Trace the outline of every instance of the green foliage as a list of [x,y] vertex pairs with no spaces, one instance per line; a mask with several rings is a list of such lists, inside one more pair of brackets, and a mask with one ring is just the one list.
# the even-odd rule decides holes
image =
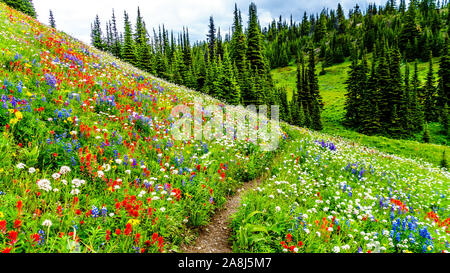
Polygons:
[[1,2],[3,2],[9,6],[30,16],[36,18],[37,14],[36,13],[32,0],[1,0]]

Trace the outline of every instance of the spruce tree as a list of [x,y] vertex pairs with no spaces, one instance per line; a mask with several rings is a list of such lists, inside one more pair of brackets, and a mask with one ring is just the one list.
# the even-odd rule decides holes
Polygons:
[[101,50],[104,50],[105,48],[102,32],[100,20],[98,15],[97,14],[93,25],[91,28],[91,41],[93,46]]
[[404,17],[401,31],[399,40],[399,44],[401,48],[405,52],[407,60],[411,60],[417,57],[416,49],[414,47],[414,41],[418,38],[419,34],[416,19],[416,5],[415,0],[411,0],[407,11]]
[[439,74],[438,95],[437,106],[438,110],[441,114],[441,120],[448,119],[443,113],[445,109],[450,103],[450,59],[448,43],[448,39],[446,39],[445,45],[443,51],[443,53],[440,59],[439,68]]
[[352,61],[348,75],[348,79],[346,80],[347,90],[345,97],[345,104],[344,108],[345,110],[345,125],[351,128],[358,128],[360,124],[360,117],[361,97],[361,91],[366,88],[365,84],[366,84],[362,78],[361,67],[358,63],[357,57],[357,53],[355,50],[352,55]]
[[145,22],[141,27],[142,27],[142,29],[139,33],[141,36],[139,40],[140,41],[137,45],[137,56],[136,65],[141,69],[147,72],[151,72],[152,63],[152,59],[151,52],[147,35],[147,32],[145,28]]
[[144,22],[140,12],[140,8],[138,6],[136,24],[135,28],[136,28],[134,35],[134,40],[137,48],[138,47],[140,46],[145,42],[141,39],[146,36],[146,32],[144,28]]
[[121,54],[124,61],[128,62],[131,64],[136,64],[135,45],[133,39],[133,33],[132,35],[131,24],[127,13],[125,10],[124,15],[124,44],[122,50],[122,54]]
[[443,127],[443,132],[445,136],[449,136],[449,119],[448,104],[446,103],[443,108],[441,112],[441,123]]
[[247,60],[250,64],[250,66],[254,74],[261,76],[265,73],[264,69],[263,44],[262,36],[260,28],[258,21],[257,13],[257,9],[255,4],[251,2],[249,9],[249,22],[247,38]]
[[389,90],[391,87],[391,79],[389,65],[389,59],[388,54],[383,46],[379,57],[377,69],[376,73],[377,83],[378,102],[379,109],[381,114],[380,119],[383,131],[387,131],[390,126],[390,124],[393,107],[390,95],[393,93]]
[[406,61],[405,68],[405,74],[404,78],[403,95],[404,101],[401,106],[401,110],[405,115],[404,120],[400,121],[402,122],[402,127],[405,131],[406,133],[410,135],[413,131],[413,127],[412,104],[410,80],[410,68],[408,63]]
[[319,109],[322,110],[324,106],[324,104],[322,98],[320,94],[319,87],[318,78],[316,73],[315,58],[314,47],[311,46],[309,50],[308,71],[308,79],[309,91],[312,98],[316,99],[318,104],[319,104]]
[[224,55],[222,64],[221,73],[218,75],[219,79],[220,85],[222,89],[223,98],[230,104],[234,105],[238,105],[240,102],[240,89],[236,80],[233,69],[230,56],[229,55],[227,47],[224,47],[223,52]]
[[436,92],[435,79],[433,69],[433,63],[432,58],[430,53],[429,63],[429,67],[426,80],[426,83],[424,87],[424,105],[425,121],[430,122],[437,121],[436,104]]
[[344,12],[342,7],[340,3],[339,3],[337,8],[337,12],[338,30],[340,34],[345,33],[346,29],[346,20]]
[[360,109],[360,119],[361,117],[360,126],[360,132],[369,135],[374,135],[380,132],[382,127],[380,119],[381,113],[379,107],[380,100],[380,96],[378,92],[377,84],[376,67],[375,56],[372,62],[372,67],[370,75],[367,82],[364,95],[362,98]]
[[112,46],[111,51],[114,56],[120,58],[121,56],[121,41],[118,32],[116,19],[115,14],[113,9],[112,14],[112,19],[111,23],[112,23],[111,27],[112,37]]
[[56,25],[52,10],[50,10],[49,13],[49,21],[50,27],[55,28],[56,30]]
[[388,89],[390,93],[387,93],[390,102],[389,107],[392,107],[391,118],[391,124],[389,128],[392,136],[397,137],[401,137],[405,136],[408,128],[407,121],[407,108],[408,110],[407,100],[404,87],[403,88],[402,81],[403,83],[402,76],[400,70],[401,55],[397,47],[395,45],[392,51],[390,65],[390,73],[391,77],[390,81],[390,85]]
[[216,51],[215,53],[216,45],[216,29],[214,24],[214,20],[212,16],[210,16],[209,30],[207,37],[208,39],[209,59],[211,61],[213,61],[215,58],[216,60]]
[[[235,3],[234,17],[233,28],[233,32],[232,36],[231,43],[230,53],[232,60],[235,64],[239,74],[240,75],[243,75],[246,69],[246,49],[247,51],[246,43],[247,45],[245,34],[244,36],[241,15],[240,10],[239,12]],[[238,76],[238,78],[242,78],[240,77]]]
[[412,81],[411,100],[410,107],[411,105],[411,110],[412,124],[413,132],[419,132],[423,130],[424,116],[423,109],[422,111],[422,106],[419,101],[419,90],[420,84],[418,76],[418,64],[417,59],[414,65],[414,73]]

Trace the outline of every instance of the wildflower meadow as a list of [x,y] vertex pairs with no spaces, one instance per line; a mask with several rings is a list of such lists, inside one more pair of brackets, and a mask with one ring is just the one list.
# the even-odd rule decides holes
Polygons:
[[[255,113],[241,107],[229,106],[204,94],[161,80],[52,28],[48,27],[0,2],[0,253],[163,253],[180,252],[180,246],[194,243],[197,228],[206,225],[217,210],[245,183],[256,179],[266,172],[271,175],[256,188],[244,194],[242,202],[231,223],[234,252],[293,253],[345,253],[368,252],[395,253],[439,253],[449,251],[450,213],[449,191],[450,173],[425,162],[383,153],[356,143],[284,124],[278,126],[249,122]],[[212,120],[211,111],[200,106],[199,115],[190,115],[189,111],[172,113],[177,106],[191,107],[198,100],[213,106],[226,116],[241,115],[242,119],[232,120],[218,129],[219,137],[203,138],[188,134],[187,138],[176,139],[171,131],[177,125],[185,132],[190,129],[177,122],[181,116],[193,120],[189,125],[195,133]],[[268,127],[278,144],[273,150],[263,148],[271,139],[247,137],[262,126]],[[238,132],[244,132],[244,137],[235,137]]]

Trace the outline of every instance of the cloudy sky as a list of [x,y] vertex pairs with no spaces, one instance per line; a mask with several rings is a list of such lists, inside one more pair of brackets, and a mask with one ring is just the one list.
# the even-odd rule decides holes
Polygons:
[[[160,24],[164,24],[168,30],[172,30],[176,33],[181,32],[183,26],[188,26],[192,42],[205,39],[208,29],[209,17],[213,15],[216,28],[220,27],[223,37],[229,30],[233,20],[234,3],[236,2],[243,15],[244,24],[247,24],[248,5],[253,1],[247,0],[136,0],[33,0],[38,16],[38,20],[48,25],[49,10],[52,9],[56,22],[57,28],[85,42],[90,44],[90,27],[97,13],[104,25],[110,19],[114,8],[118,20],[119,30],[123,32],[123,15],[124,9],[128,12],[133,25],[136,19],[137,7],[139,6],[149,31],[151,34],[153,26],[156,30]],[[387,2],[383,0],[343,0],[337,1],[327,0],[253,0],[258,9],[258,15],[261,25],[265,26],[280,15],[288,19],[291,13],[295,21],[300,21],[305,10],[308,14],[318,13],[325,7],[336,9],[339,1],[346,12],[357,3],[363,8],[367,6],[367,2],[381,4]],[[105,32],[105,25],[102,26]]]

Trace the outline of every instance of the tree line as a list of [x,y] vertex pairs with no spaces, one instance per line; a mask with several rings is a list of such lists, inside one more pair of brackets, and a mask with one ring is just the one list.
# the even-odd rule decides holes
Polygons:
[[0,2],[2,2],[13,8],[26,14],[34,18],[38,17],[37,16],[34,6],[33,1],[31,0],[0,0]]
[[[128,13],[124,11],[124,33],[118,33],[116,16],[113,10],[111,19],[106,23],[106,34],[102,31],[102,23],[97,15],[91,27],[92,44],[99,49],[109,52],[117,57],[134,65],[143,70],[169,81],[195,89],[203,92],[233,105],[281,105],[281,118],[287,121],[291,121],[293,112],[297,123],[317,129],[321,129],[320,112],[323,107],[314,107],[314,101],[321,101],[315,68],[310,68],[303,84],[309,87],[302,92],[309,93],[302,98],[303,110],[307,121],[296,116],[299,111],[292,111],[292,107],[298,107],[287,101],[286,90],[274,87],[270,73],[270,63],[266,53],[265,36],[259,23],[256,4],[251,3],[249,7],[248,24],[244,29],[241,12],[235,3],[231,33],[222,36],[220,28],[216,28],[213,17],[209,17],[209,26],[206,40],[197,42],[191,45],[189,38],[189,30],[186,26],[176,38],[173,31],[169,31],[162,25],[150,35],[138,7],[136,25],[132,26]],[[315,60],[315,52],[312,43],[309,51]]]

